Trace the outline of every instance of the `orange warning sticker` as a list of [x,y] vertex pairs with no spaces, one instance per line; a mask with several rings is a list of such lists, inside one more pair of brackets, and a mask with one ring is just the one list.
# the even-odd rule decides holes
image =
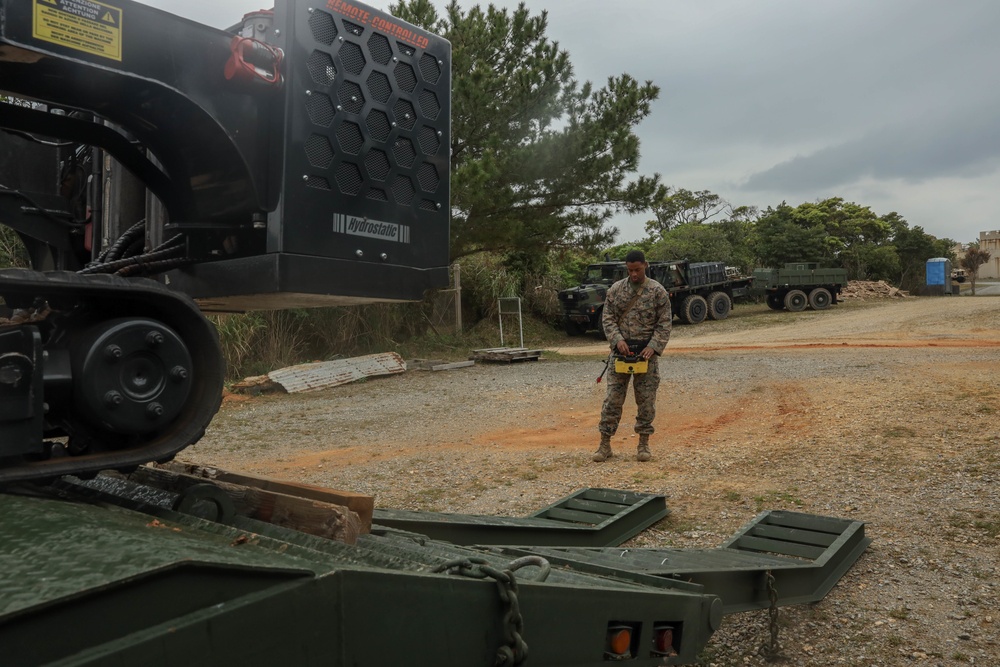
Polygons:
[[83,52],[121,61],[122,57],[121,35],[122,31],[122,8],[91,0],[34,0],[33,36],[38,39]]

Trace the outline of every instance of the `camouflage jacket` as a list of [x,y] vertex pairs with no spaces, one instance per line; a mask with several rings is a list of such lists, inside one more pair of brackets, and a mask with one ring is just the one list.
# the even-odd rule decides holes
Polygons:
[[623,318],[622,314],[628,304],[632,300],[634,293],[629,284],[629,279],[625,278],[614,283],[608,290],[603,308],[602,327],[613,350],[616,346],[619,340],[649,340],[648,346],[661,355],[667,344],[672,326],[672,312],[668,294],[664,287],[657,281],[647,278],[641,294]]

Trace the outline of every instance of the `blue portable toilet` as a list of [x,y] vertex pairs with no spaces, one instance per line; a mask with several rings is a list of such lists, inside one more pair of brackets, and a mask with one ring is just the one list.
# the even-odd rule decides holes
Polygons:
[[945,258],[933,258],[926,261],[926,293],[930,295],[943,295],[951,293],[950,287],[951,263],[949,259]]

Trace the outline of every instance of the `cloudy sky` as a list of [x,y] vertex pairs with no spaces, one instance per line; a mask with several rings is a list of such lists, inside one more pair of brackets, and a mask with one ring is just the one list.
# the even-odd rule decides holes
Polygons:
[[[548,11],[549,36],[569,52],[578,79],[603,84],[608,77],[627,72],[639,80],[652,80],[662,90],[650,116],[639,126],[643,173],[659,172],[670,187],[712,191],[734,205],[776,206],[784,201],[793,206],[835,196],[870,207],[878,215],[894,211],[932,235],[968,242],[978,239],[980,231],[1000,229],[1000,3],[996,0],[587,0],[525,0],[532,12]],[[245,14],[268,4],[251,0],[141,0],[149,4],[218,28],[233,25]],[[645,217],[615,219],[622,241],[642,238]],[[494,4],[514,8],[517,0],[498,0]],[[383,10],[390,2],[378,0],[367,3]]]

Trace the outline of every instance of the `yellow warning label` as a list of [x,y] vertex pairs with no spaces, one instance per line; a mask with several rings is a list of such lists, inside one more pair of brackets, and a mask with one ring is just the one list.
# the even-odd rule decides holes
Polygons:
[[122,61],[122,12],[121,8],[90,0],[34,0],[33,36],[38,39],[83,52]]

